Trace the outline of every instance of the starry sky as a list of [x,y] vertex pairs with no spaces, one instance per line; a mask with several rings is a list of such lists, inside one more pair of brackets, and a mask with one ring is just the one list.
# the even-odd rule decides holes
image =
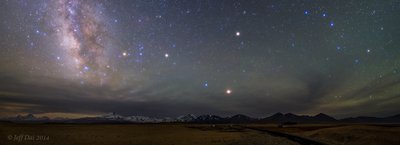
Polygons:
[[116,112],[123,115],[139,115],[159,117],[174,117],[185,114],[213,114],[225,116],[241,113],[256,117],[262,117],[278,112],[287,112],[312,115],[321,112],[337,117],[357,116],[361,115],[384,116],[400,113],[400,93],[400,0],[341,0],[329,1],[295,0],[286,1],[276,0],[133,0],[92,0],[88,1],[74,0],[1,0],[0,8],[0,116],[7,116],[25,113],[44,114],[52,114],[56,116],[103,114],[109,112]]

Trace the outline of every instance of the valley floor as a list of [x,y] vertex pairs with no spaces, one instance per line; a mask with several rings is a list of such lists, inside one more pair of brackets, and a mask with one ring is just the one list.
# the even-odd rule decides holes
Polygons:
[[198,124],[24,124],[0,123],[0,145],[29,145],[27,144],[44,145],[223,145],[227,144],[232,145],[289,145],[304,144],[304,141],[312,141],[323,144],[335,144],[339,145],[352,144],[368,145],[369,144],[380,144],[391,145],[400,144],[400,126],[396,125],[358,125],[316,124],[285,126],[280,128],[273,124],[262,125],[256,124],[236,125],[222,124],[224,125]]

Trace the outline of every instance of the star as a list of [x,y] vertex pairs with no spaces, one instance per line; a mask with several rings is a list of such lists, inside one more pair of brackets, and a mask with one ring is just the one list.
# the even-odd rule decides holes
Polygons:
[[228,95],[232,93],[232,90],[228,89],[226,90],[226,94],[228,94]]
[[125,58],[128,54],[127,52],[123,52],[122,54]]
[[84,66],[84,70],[87,71],[89,70],[89,67],[88,66]]
[[164,57],[167,58],[169,57],[169,54],[167,53],[165,53]]
[[235,32],[237,33],[234,35],[239,36],[242,34],[240,32]]
[[332,20],[329,25],[331,26],[329,27],[333,27],[334,26],[334,22]]

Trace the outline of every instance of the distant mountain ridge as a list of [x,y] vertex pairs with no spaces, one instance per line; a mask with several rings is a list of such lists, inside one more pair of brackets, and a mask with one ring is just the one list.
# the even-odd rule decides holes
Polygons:
[[314,116],[302,115],[301,116],[290,113],[285,114],[279,113],[277,113],[273,115],[272,116],[261,119],[260,121],[264,123],[278,123],[287,122],[306,123],[327,123],[336,122],[339,121],[334,118],[322,113],[320,113]]
[[256,123],[400,123],[400,114],[381,118],[375,117],[369,117],[363,116],[346,118],[338,120],[328,115],[321,113],[314,116],[302,115],[298,115],[290,113],[282,114],[284,113],[276,113],[268,117],[262,118],[254,118],[241,114],[234,115],[229,117],[222,117],[215,115],[211,115],[209,114],[197,116],[193,114],[190,114],[179,116],[176,118],[171,118],[167,117],[163,118],[159,118],[143,116],[125,116],[119,115],[114,112],[103,115],[95,117],[85,117],[76,119],[60,118],[51,119],[48,117],[37,117],[32,114],[22,115],[17,115],[16,117],[6,118],[0,120],[7,121],[25,123],[37,123],[35,122],[44,123],[52,122],[57,123],[197,123],[206,124],[229,123],[235,124]]

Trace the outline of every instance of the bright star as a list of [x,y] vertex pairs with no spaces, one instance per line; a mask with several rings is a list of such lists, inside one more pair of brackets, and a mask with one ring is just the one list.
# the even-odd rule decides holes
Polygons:
[[164,58],[168,58],[169,56],[169,54],[167,52],[164,56],[166,57]]
[[240,32],[236,32],[236,36],[240,36]]
[[232,92],[232,90],[228,89],[226,90],[226,94],[231,94]]
[[128,55],[127,52],[123,52],[122,54],[123,56],[127,56]]

